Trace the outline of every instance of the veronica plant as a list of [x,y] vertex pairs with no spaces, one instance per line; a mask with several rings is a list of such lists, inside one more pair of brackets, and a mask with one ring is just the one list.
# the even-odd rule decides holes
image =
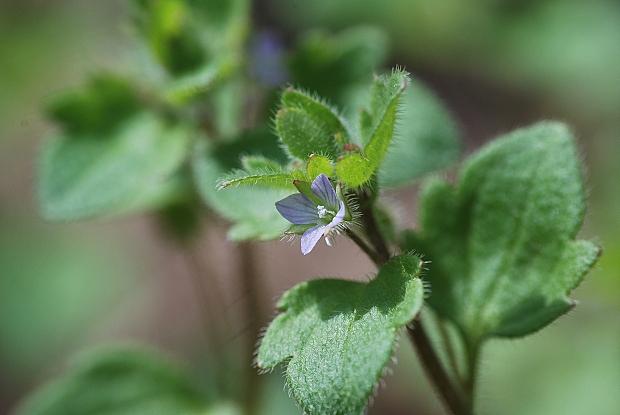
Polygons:
[[[62,128],[43,144],[38,180],[41,211],[47,219],[61,221],[152,211],[181,247],[195,256],[194,238],[202,223],[207,232],[217,215],[230,223],[228,238],[240,242],[247,292],[260,284],[259,276],[251,272],[251,246],[242,241],[278,239],[285,235],[301,235],[301,254],[308,255],[323,237],[329,245],[338,235],[351,239],[376,264],[377,274],[366,283],[327,278],[305,281],[284,294],[277,304],[280,314],[268,325],[256,354],[256,366],[265,372],[285,363],[287,385],[300,408],[307,414],[361,414],[388,365],[398,337],[406,332],[447,409],[457,415],[474,413],[476,371],[484,342],[495,337],[521,337],[540,330],[577,304],[568,297],[597,259],[601,250],[591,242],[575,239],[585,213],[584,186],[573,134],[564,124],[546,121],[505,135],[466,159],[454,184],[436,175],[424,182],[420,193],[418,229],[402,229],[382,200],[383,189],[401,187],[456,163],[460,148],[455,122],[432,93],[402,69],[370,76],[385,60],[386,36],[379,30],[361,26],[336,35],[314,32],[301,39],[293,50],[275,53],[256,35],[254,50],[247,47],[249,8],[247,1],[134,0],[136,34],[149,57],[144,78],[105,74],[94,77],[83,89],[58,97],[47,110]],[[23,415],[153,413],[253,414],[258,412],[254,373],[247,372],[260,326],[255,327],[245,351],[222,345],[235,330],[231,319],[221,318],[217,285],[210,281],[206,317],[225,324],[209,324],[214,381],[207,388],[157,353],[138,350],[105,351],[79,361],[72,372],[34,394],[16,412]],[[292,86],[277,90],[264,68],[274,68],[279,80],[286,73]],[[451,328],[453,334],[429,339],[427,328]],[[257,298],[247,303],[248,321],[260,312]],[[244,382],[229,383],[230,372],[243,374]],[[198,278],[209,278],[209,271],[201,269]],[[346,113],[327,102],[350,108]],[[420,313],[426,304],[434,313]]]

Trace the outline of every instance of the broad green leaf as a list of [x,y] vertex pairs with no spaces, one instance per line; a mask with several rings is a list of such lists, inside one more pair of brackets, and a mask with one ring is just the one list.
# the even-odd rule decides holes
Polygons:
[[308,178],[312,180],[321,174],[324,174],[329,177],[333,176],[334,171],[334,167],[331,161],[327,158],[323,156],[317,155],[312,155],[309,159],[306,170]]
[[475,348],[483,338],[494,336],[522,336],[540,329],[571,309],[576,304],[567,296],[581,281],[599,255],[599,249],[591,242],[574,240],[584,217],[586,205],[580,164],[572,134],[562,123],[542,122],[531,127],[515,131],[486,146],[466,163],[455,189],[443,181],[435,181],[426,188],[421,197],[421,229],[418,235],[408,234],[407,248],[420,250],[432,262],[427,278],[433,288],[428,303],[443,317],[452,320],[461,330],[470,346]]
[[405,71],[396,70],[390,77],[384,76],[377,77],[373,83],[370,109],[362,119],[362,134],[367,130],[368,137],[362,137],[365,144],[363,154],[354,153],[344,156],[338,161],[336,169],[337,175],[341,181],[350,187],[358,187],[369,181],[381,163],[393,138],[399,102],[402,94],[408,83],[408,75]]
[[76,220],[98,215],[108,215],[130,210],[165,205],[169,197],[175,197],[177,186],[174,176],[188,153],[189,135],[185,128],[169,125],[153,114],[144,113],[127,120],[103,140],[98,134],[74,134],[57,136],[44,143],[39,171],[39,193],[40,205],[43,215],[49,220]]
[[135,92],[128,81],[112,74],[101,74],[91,78],[89,82],[85,88],[60,95],[54,99],[48,104],[46,109],[48,113],[54,120],[59,122],[67,132],[76,134],[93,133],[100,133],[104,135],[140,110],[140,103]]
[[[212,413],[213,405],[196,386],[186,373],[167,357],[155,352],[138,349],[119,349],[115,348],[98,352],[83,358],[77,362],[69,373],[45,385],[24,401],[16,411],[16,415],[134,415],[138,414],[177,415],[194,415]],[[238,414],[239,412],[228,405],[228,409],[218,413]]]
[[362,414],[369,398],[392,354],[397,330],[412,321],[419,312],[423,302],[423,285],[418,277],[422,266],[421,260],[414,256],[405,254],[392,259],[383,266],[375,279],[367,283],[334,279],[320,279],[304,282],[284,294],[278,303],[278,309],[283,312],[270,325],[262,341],[258,352],[257,363],[260,368],[269,369],[286,362],[286,379],[291,392],[304,411],[309,414]]
[[173,104],[177,105],[184,104],[195,99],[203,96],[213,90],[214,88],[227,79],[239,68],[239,60],[230,56],[210,63],[199,69],[176,79],[168,86],[164,92],[165,99]]
[[367,26],[361,26],[345,30],[335,35],[329,35],[320,31],[310,32],[301,42],[292,55],[288,65],[295,83],[303,87],[316,92],[321,96],[326,97],[338,104],[343,104],[341,97],[343,91],[352,84],[366,83],[370,80],[369,75],[382,66],[388,51],[388,37],[383,31],[375,27]]
[[447,111],[433,93],[418,81],[414,79],[410,83],[403,96],[394,139],[383,160],[378,174],[379,178],[379,183],[382,187],[402,185],[433,171],[445,168],[458,159],[460,148],[459,136],[454,122]]
[[[217,190],[218,180],[231,171],[241,167],[240,158],[244,155],[259,151],[263,154],[277,160],[287,159],[278,146],[276,138],[266,132],[258,132],[234,141],[216,146],[210,146],[207,142],[201,141],[197,143],[192,162],[195,180],[201,196],[209,206],[225,218],[233,222],[233,227],[229,231],[228,237],[234,240],[244,240],[254,238],[264,240],[275,239],[281,236],[290,224],[277,211],[274,203],[294,192],[294,187],[288,189],[268,189],[263,187],[239,186],[230,186],[225,189]],[[288,172],[286,177],[277,178],[283,184],[289,183]]]

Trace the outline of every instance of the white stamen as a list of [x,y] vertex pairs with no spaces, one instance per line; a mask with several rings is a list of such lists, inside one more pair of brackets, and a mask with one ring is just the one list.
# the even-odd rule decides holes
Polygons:
[[327,210],[324,206],[320,205],[316,207],[318,208],[317,209],[319,218],[324,218],[329,214],[333,216],[335,214],[333,211]]

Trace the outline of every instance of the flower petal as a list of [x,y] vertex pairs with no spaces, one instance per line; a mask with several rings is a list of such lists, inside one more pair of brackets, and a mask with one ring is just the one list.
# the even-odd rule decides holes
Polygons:
[[343,201],[340,201],[340,208],[338,212],[334,217],[330,223],[326,226],[328,229],[332,229],[342,222],[344,218],[346,212],[345,205]]
[[326,207],[330,210],[334,210],[338,209],[339,205],[339,201],[335,190],[333,186],[330,181],[325,174],[321,174],[315,178],[311,185],[312,193],[318,198],[325,203],[325,207]]
[[312,250],[323,235],[324,231],[326,227],[321,225],[319,225],[305,231],[301,239],[301,248],[302,254],[307,255]]
[[307,196],[302,194],[293,194],[280,201],[276,202],[275,206],[279,213],[287,220],[294,224],[310,224],[319,222],[319,218],[316,204]]

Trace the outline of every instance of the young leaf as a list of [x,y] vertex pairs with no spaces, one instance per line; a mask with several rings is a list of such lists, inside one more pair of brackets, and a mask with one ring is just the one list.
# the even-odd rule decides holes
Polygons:
[[[200,414],[213,413],[214,405],[197,388],[190,378],[167,357],[154,352],[137,349],[111,349],[96,353],[81,360],[68,374],[42,387],[24,401],[16,411],[16,415],[102,415],[155,414],[167,415],[180,414]],[[237,413],[229,406],[229,414]]]
[[[108,215],[127,209],[150,208],[157,195],[168,192],[169,183],[188,153],[189,135],[185,128],[170,126],[153,114],[144,113],[127,120],[103,140],[98,134],[75,134],[57,137],[46,142],[43,148],[39,173],[39,195],[41,210],[46,218],[52,220],[75,220],[103,214]],[[164,205],[166,200],[160,200]]]
[[423,285],[418,277],[423,263],[419,258],[405,254],[392,259],[383,266],[374,280],[364,283],[335,279],[321,279],[304,282],[284,294],[277,304],[282,313],[270,325],[259,348],[257,359],[258,366],[263,369],[270,369],[287,361],[286,377],[289,388],[305,412],[309,414],[361,414],[392,353],[398,329],[411,322],[420,311],[423,300]]
[[492,336],[522,336],[540,329],[571,309],[576,304],[566,295],[578,285],[599,256],[599,249],[591,242],[574,240],[583,219],[586,205],[580,164],[571,133],[562,123],[542,122],[531,127],[515,131],[490,144],[469,160],[460,176],[458,187],[454,188],[443,182],[435,182],[428,186],[421,196],[421,232],[417,235],[409,234],[407,247],[422,251],[433,262],[427,277],[433,289],[428,302],[442,317],[450,319],[460,328],[470,346],[476,348],[482,339]]
[[414,79],[410,83],[406,91],[403,95],[399,121],[396,127],[395,138],[383,160],[378,175],[379,182],[382,187],[403,185],[432,171],[446,168],[458,158],[460,149],[459,136],[454,122],[447,111],[433,93],[420,82]]
[[344,156],[338,161],[336,169],[338,177],[347,185],[351,187],[358,187],[369,181],[372,176],[377,170],[385,155],[393,137],[399,100],[408,83],[408,73],[398,70],[389,77],[385,76],[377,77],[373,83],[370,110],[363,118],[362,133],[366,130],[370,136],[362,137],[365,144],[363,154],[355,153]]
[[276,116],[276,128],[280,137],[292,156],[305,160],[312,154],[320,154],[335,160],[339,153],[342,146],[349,141],[349,134],[341,119],[329,107],[315,99],[299,91],[288,88],[282,95],[281,103],[282,107]]
[[278,173],[274,176],[265,178],[253,177],[246,177],[250,184],[257,180],[276,188],[271,189],[262,187],[242,186],[229,186],[225,189],[217,190],[217,180],[232,170],[239,169],[241,156],[260,150],[266,155],[273,151],[273,159],[279,160],[286,157],[278,147],[275,137],[263,132],[258,132],[229,143],[211,147],[204,141],[198,142],[193,155],[192,164],[195,180],[200,194],[207,204],[218,213],[234,223],[227,236],[234,240],[244,240],[252,238],[266,240],[279,238],[290,224],[278,212],[275,207],[275,202],[282,199],[295,191],[294,187],[289,187],[291,173]]

